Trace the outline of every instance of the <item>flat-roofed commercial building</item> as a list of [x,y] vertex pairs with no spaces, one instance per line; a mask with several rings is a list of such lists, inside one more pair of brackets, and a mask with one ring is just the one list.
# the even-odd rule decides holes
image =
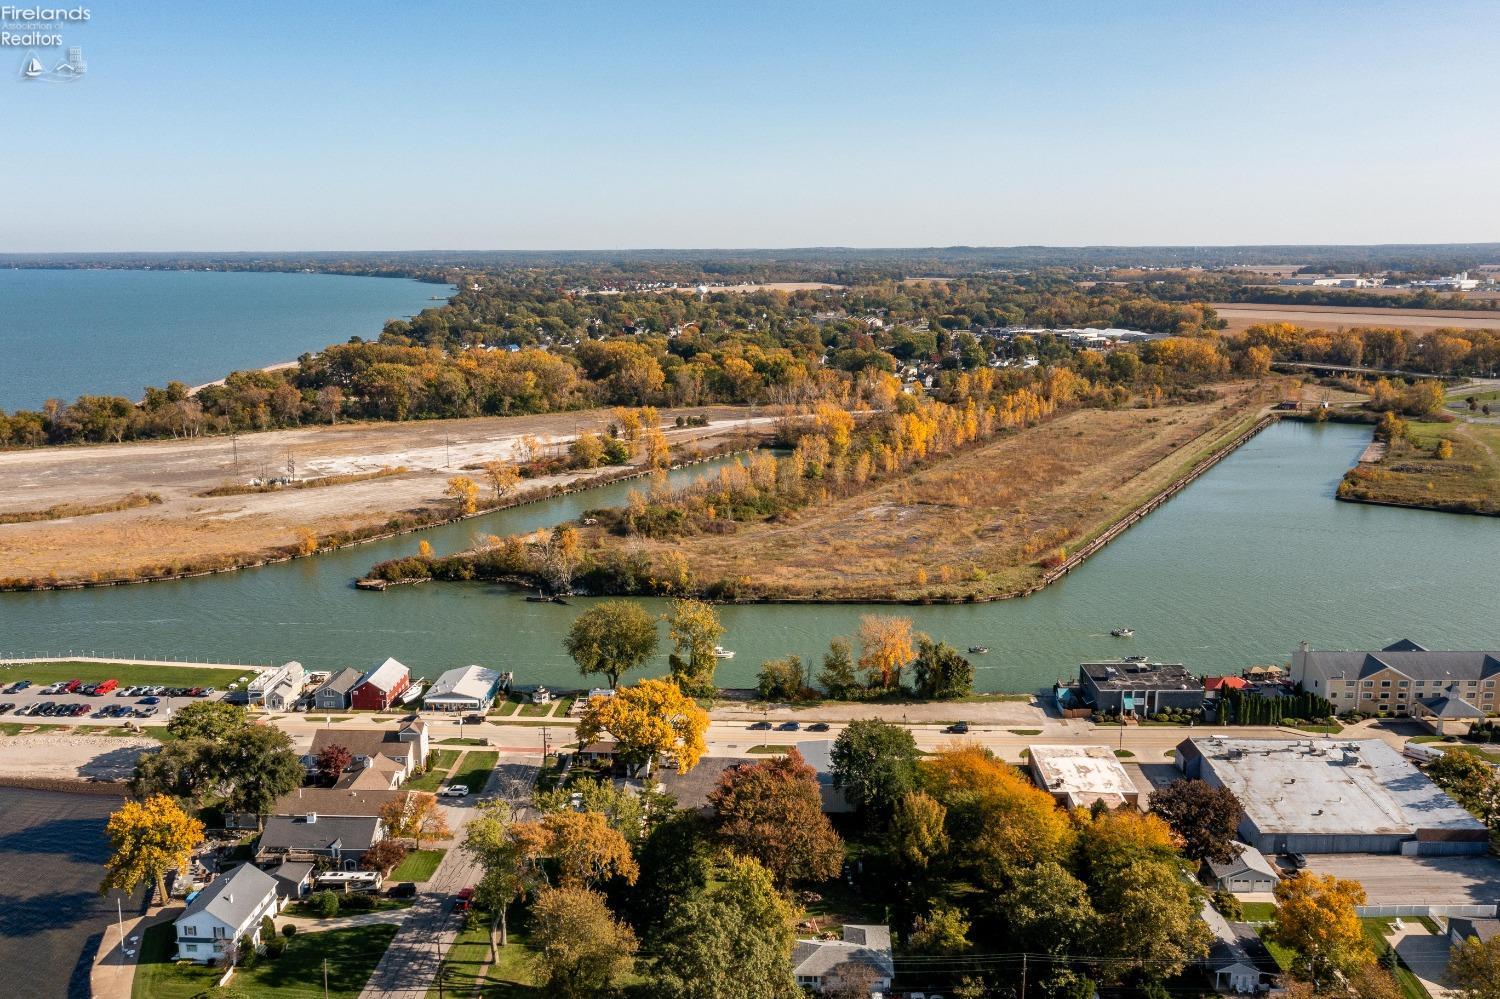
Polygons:
[[1357,740],[1317,739],[1294,742],[1213,737],[1185,740],[1176,748],[1176,763],[1185,775],[1233,790],[1243,809],[1238,838],[1264,853],[1385,853],[1411,855],[1487,854],[1488,829],[1387,743],[1377,739]]
[[1028,747],[1029,766],[1033,779],[1039,787],[1049,792],[1060,805],[1072,808],[1089,808],[1097,801],[1111,808],[1139,804],[1139,790],[1110,748],[1104,746],[1050,745],[1033,745]]

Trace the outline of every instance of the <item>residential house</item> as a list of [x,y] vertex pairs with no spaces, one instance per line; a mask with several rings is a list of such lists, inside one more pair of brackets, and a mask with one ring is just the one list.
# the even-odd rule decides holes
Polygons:
[[1273,891],[1281,879],[1280,874],[1259,850],[1236,841],[1232,844],[1236,852],[1235,858],[1227,862],[1205,860],[1199,875],[1213,888],[1238,894]]
[[[1500,680],[1500,651],[1431,651],[1409,640],[1402,640],[1377,651],[1316,651],[1303,641],[1292,657],[1291,679],[1304,689],[1327,699],[1341,712],[1355,710],[1368,714],[1402,716],[1419,714],[1418,704],[1446,697],[1462,701],[1486,715],[1500,711],[1496,688]],[[1432,717],[1434,710],[1430,704],[1425,716]]]
[[303,815],[273,816],[267,819],[257,850],[257,861],[261,863],[295,861],[317,862],[320,858],[346,870],[355,870],[365,852],[385,837],[385,827],[377,816],[322,816],[312,811]]
[[895,973],[889,927],[877,925],[844,924],[842,940],[812,940],[800,939],[795,942],[792,960],[796,984],[817,994],[840,985],[838,970],[841,965],[852,963],[866,965],[875,973],[870,987],[872,993],[888,991]]
[[[381,756],[398,765],[392,770],[383,763],[376,764],[376,774],[396,773],[395,785],[399,785],[424,766],[430,750],[427,724],[419,719],[404,723],[397,729],[367,729],[332,727],[321,728],[315,732],[310,753],[315,757],[329,746],[338,745],[344,747],[360,765],[356,771],[371,769],[371,763]],[[367,789],[379,789],[366,779],[360,786]]]
[[348,666],[334,674],[315,690],[312,696],[312,707],[317,710],[334,711],[348,710],[350,706],[350,693],[364,678],[363,672]]
[[229,943],[248,937],[253,945],[261,944],[260,926],[262,917],[275,915],[279,910],[278,881],[252,864],[243,864],[216,880],[197,894],[188,904],[183,914],[174,921],[176,931],[177,959],[203,963],[223,959]]
[[352,709],[381,711],[389,709],[407,689],[411,684],[410,670],[394,658],[388,658],[366,674],[360,682],[350,690],[350,705]]
[[301,861],[284,861],[265,871],[276,880],[278,893],[283,902],[301,899],[311,892],[314,882],[315,865],[311,862]]
[[1450,946],[1459,946],[1470,938],[1476,938],[1482,942],[1487,942],[1492,938],[1500,934],[1500,918],[1478,918],[1453,916],[1448,919],[1448,936]]
[[264,670],[251,680],[247,687],[248,703],[262,706],[271,711],[288,711],[300,696],[304,678],[303,664],[296,661],[290,661],[277,668]]
[[349,788],[349,789],[302,787],[280,797],[271,808],[272,815],[302,815],[310,812],[328,816],[376,816],[389,801],[402,798],[406,792],[397,790]]
[[1210,951],[1204,965],[1217,991],[1235,994],[1258,994],[1276,983],[1279,968],[1260,939],[1254,927],[1245,923],[1231,923],[1205,902],[1200,914],[1213,936]]
[[447,670],[433,684],[426,694],[423,703],[424,709],[454,712],[487,712],[502,688],[503,678],[501,672],[475,665]]

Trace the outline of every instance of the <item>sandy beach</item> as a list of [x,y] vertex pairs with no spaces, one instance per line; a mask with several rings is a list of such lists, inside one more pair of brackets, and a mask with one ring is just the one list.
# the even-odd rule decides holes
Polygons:
[[140,736],[82,735],[42,733],[7,737],[0,744],[5,749],[0,754],[0,776],[67,780],[124,780],[132,775],[139,753],[161,745],[155,739]]

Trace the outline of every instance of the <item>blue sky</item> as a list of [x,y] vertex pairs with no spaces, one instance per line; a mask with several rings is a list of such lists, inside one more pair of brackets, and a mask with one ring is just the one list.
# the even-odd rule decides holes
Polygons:
[[554,248],[1469,241],[1500,239],[1500,44],[1493,3],[965,3],[318,2],[86,2],[90,23],[64,30],[65,43],[83,45],[89,74],[68,85],[19,80],[25,49],[0,48],[14,65],[0,90],[10,142],[0,166],[6,193],[0,251]]

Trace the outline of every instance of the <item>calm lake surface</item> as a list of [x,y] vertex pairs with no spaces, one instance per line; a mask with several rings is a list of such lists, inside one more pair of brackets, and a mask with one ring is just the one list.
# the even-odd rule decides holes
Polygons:
[[49,397],[70,401],[80,394],[119,394],[138,400],[147,385],[163,386],[173,378],[194,386],[220,378],[232,371],[283,362],[356,335],[373,340],[388,319],[404,317],[443,303],[428,300],[452,293],[450,287],[403,279],[298,273],[14,269],[0,273],[0,409],[37,408]]
[[[116,902],[97,893],[108,849],[104,833],[105,820],[121,799],[112,797],[0,788],[0,925],[0,972],[4,977],[3,995],[42,999],[88,997],[91,960],[107,928],[110,947],[115,945]],[[124,901],[125,916],[139,910],[139,899]]]
[[[1339,503],[1332,498],[1337,482],[1370,438],[1364,427],[1286,422],[1269,428],[1068,577],[1032,597],[981,605],[884,608],[853,606],[726,606],[720,610],[735,657],[718,668],[721,686],[750,686],[761,660],[790,653],[819,658],[833,636],[853,634],[863,612],[910,614],[919,629],[962,648],[984,644],[992,651],[975,659],[980,690],[1030,691],[1075,673],[1080,660],[1139,653],[1180,661],[1195,670],[1218,671],[1287,659],[1300,639],[1322,648],[1377,648],[1404,636],[1436,649],[1500,647],[1500,597],[1492,578],[1500,557],[1500,523],[1496,519]],[[570,607],[527,603],[513,590],[481,584],[432,583],[377,593],[356,592],[351,582],[375,561],[413,551],[424,536],[441,552],[463,548],[475,532],[506,534],[549,525],[596,506],[619,504],[632,486],[626,483],[311,559],[194,580],[80,591],[0,595],[0,655],[90,652],[106,655],[262,663],[296,658],[311,667],[364,666],[391,654],[429,677],[451,666],[477,663],[515,670],[519,682],[576,685],[577,675],[561,639],[586,599]],[[1135,639],[1111,639],[1110,627],[1135,627]],[[705,473],[705,465],[674,472],[679,481]],[[665,646],[654,671],[665,672]]]

